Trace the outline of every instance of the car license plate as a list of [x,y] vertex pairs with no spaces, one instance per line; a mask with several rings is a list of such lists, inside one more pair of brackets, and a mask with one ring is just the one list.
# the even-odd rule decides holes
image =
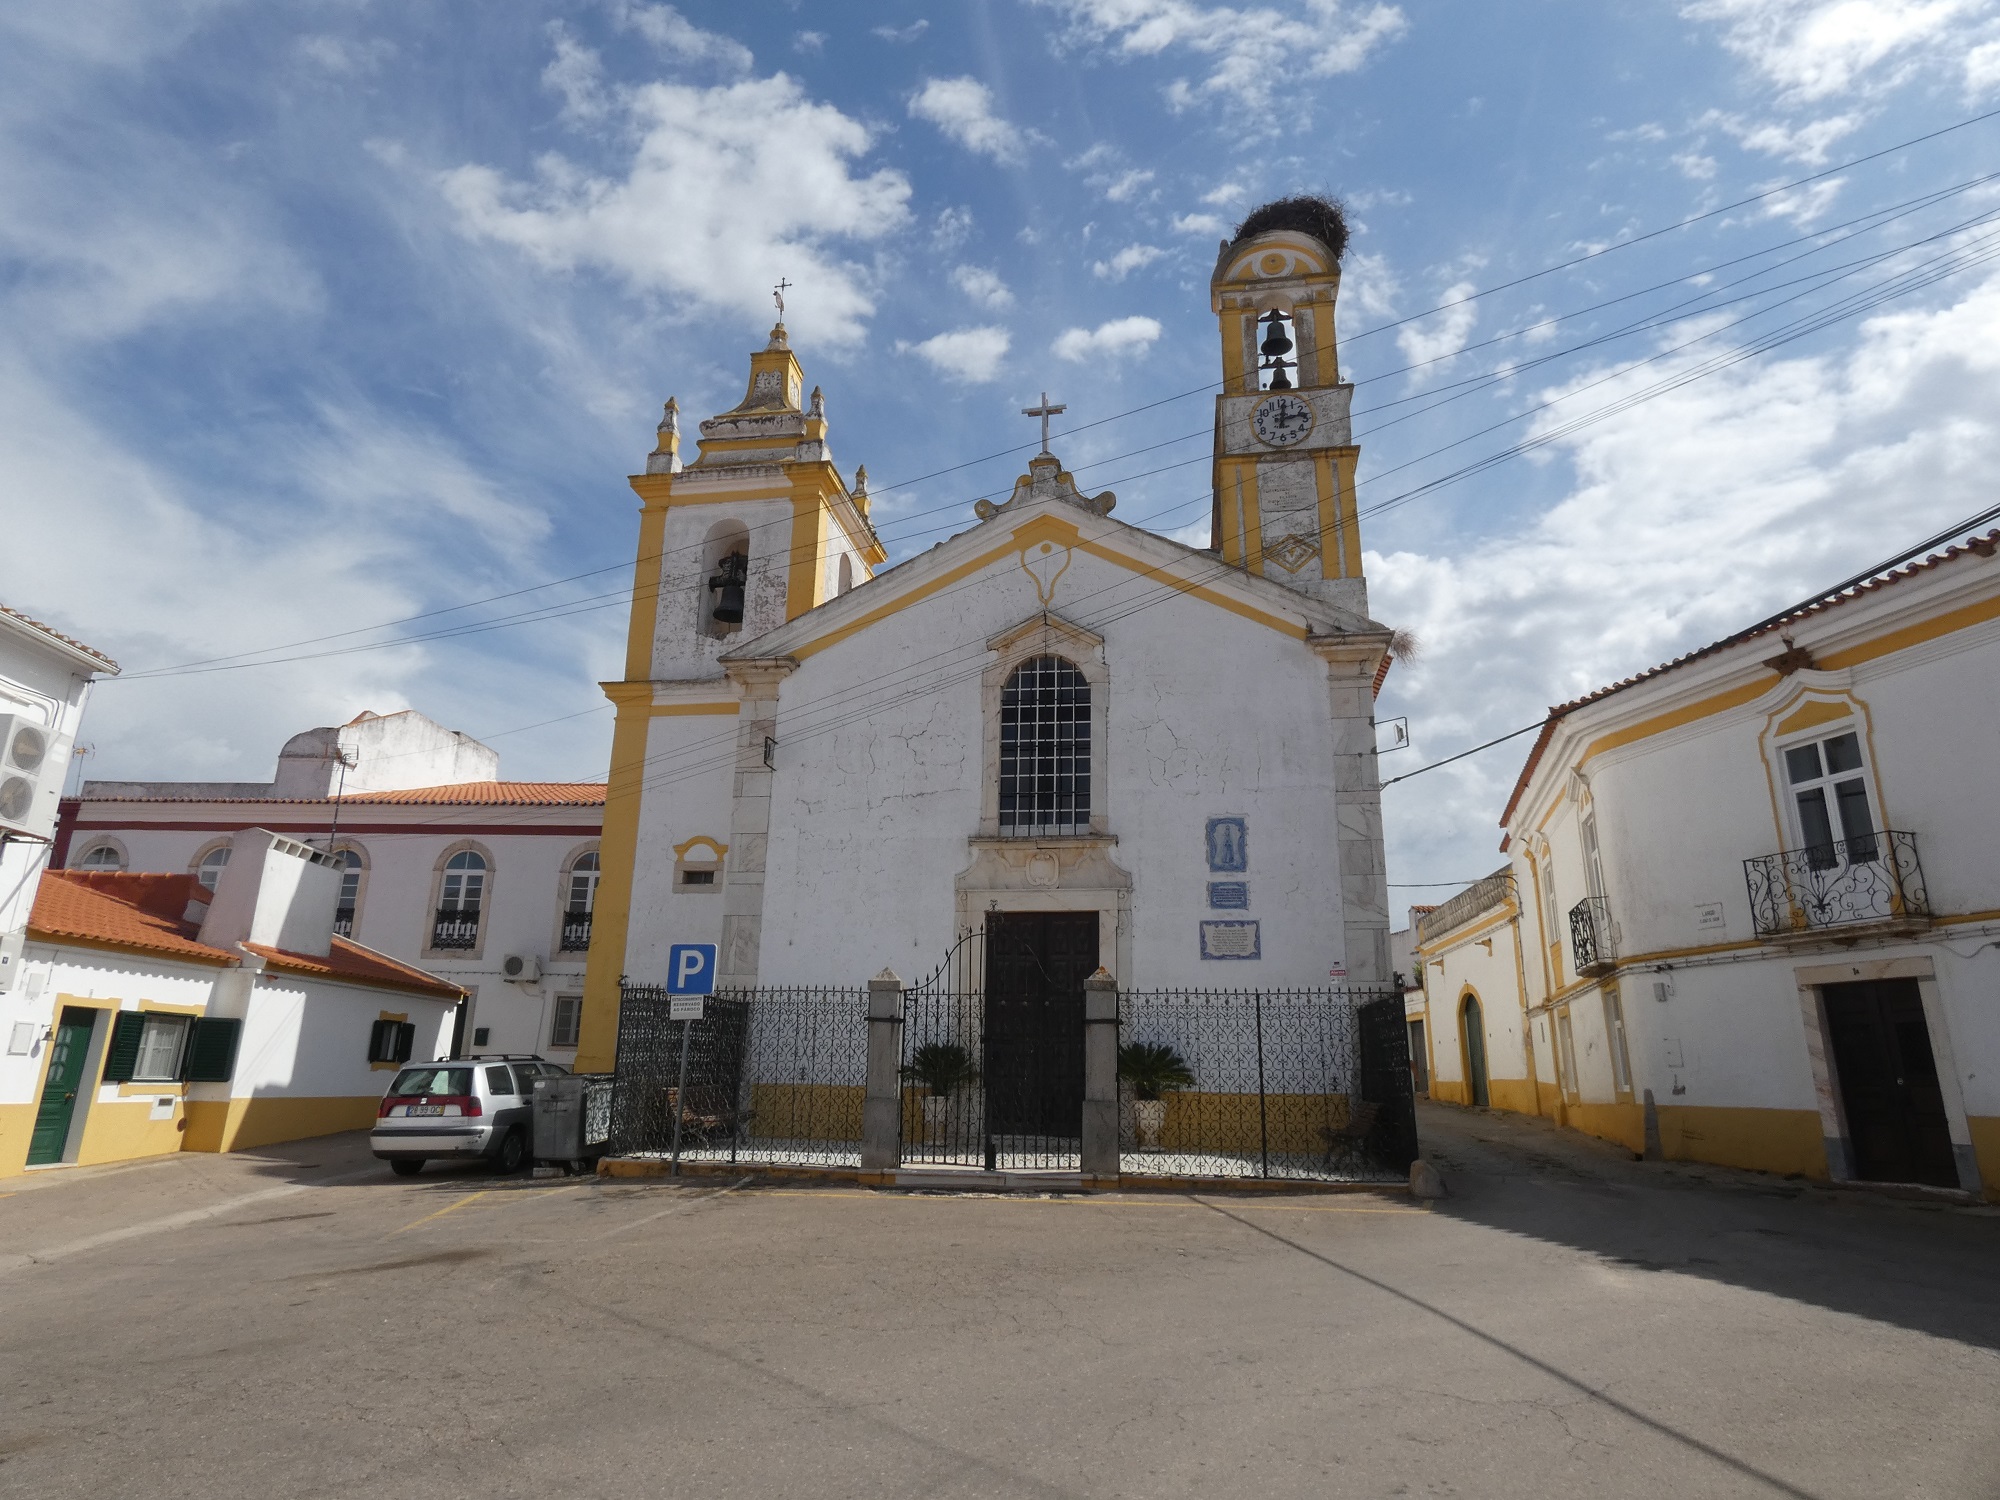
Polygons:
[[408,1105],[407,1114],[411,1116],[442,1116],[444,1112],[444,1106],[435,1104]]

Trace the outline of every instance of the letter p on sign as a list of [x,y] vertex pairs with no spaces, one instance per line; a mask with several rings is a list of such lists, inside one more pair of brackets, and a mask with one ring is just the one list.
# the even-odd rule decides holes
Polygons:
[[670,950],[668,991],[669,995],[707,995],[713,991],[716,975],[718,948],[713,944],[675,944]]

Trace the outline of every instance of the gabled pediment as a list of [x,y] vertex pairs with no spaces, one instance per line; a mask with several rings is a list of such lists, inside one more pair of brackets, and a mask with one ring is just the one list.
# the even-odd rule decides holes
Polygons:
[[1103,637],[1083,627],[1054,614],[1038,612],[1019,623],[988,638],[986,644],[990,651],[1005,654],[1021,643],[1033,639],[1037,645],[1086,653],[1101,649],[1105,643]]

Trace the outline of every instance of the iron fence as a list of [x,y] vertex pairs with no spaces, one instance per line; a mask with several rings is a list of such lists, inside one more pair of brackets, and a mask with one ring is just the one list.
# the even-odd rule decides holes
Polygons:
[[1607,899],[1590,895],[1577,902],[1568,913],[1574,966],[1578,975],[1588,975],[1612,965],[1616,957]]
[[[1402,1000],[1389,990],[1331,989],[1240,991],[1186,990],[1123,992],[1120,996],[1120,1172],[1134,1175],[1385,1180],[1404,1178],[1416,1154],[1415,1116]],[[1162,1088],[1162,1048],[1179,1066],[1178,1080]]]
[[1836,841],[1745,860],[1745,876],[1756,931],[1759,937],[1811,932],[1858,923],[1927,918],[1932,915],[1913,833],[1882,830],[1856,839]]
[[478,907],[442,908],[436,914],[430,947],[436,951],[471,950],[477,946],[480,912]]
[[866,989],[862,988],[766,988],[707,996],[700,1021],[675,1021],[663,987],[622,983],[617,1062],[610,1135],[612,1154],[700,1162],[758,1162],[793,1165],[859,1166],[866,1077]]
[[901,1161],[911,1164],[960,1166],[990,1170],[1079,1170],[1084,1057],[1082,997],[1041,995],[995,998],[980,990],[921,989],[905,992],[902,1034]]

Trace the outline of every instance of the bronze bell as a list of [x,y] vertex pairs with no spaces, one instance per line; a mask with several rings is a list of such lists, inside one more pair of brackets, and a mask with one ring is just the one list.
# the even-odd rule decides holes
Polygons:
[[741,623],[744,617],[745,589],[747,578],[747,557],[741,553],[731,553],[722,560],[717,574],[708,581],[708,588],[717,592],[717,598],[711,617],[719,623],[732,625]]

